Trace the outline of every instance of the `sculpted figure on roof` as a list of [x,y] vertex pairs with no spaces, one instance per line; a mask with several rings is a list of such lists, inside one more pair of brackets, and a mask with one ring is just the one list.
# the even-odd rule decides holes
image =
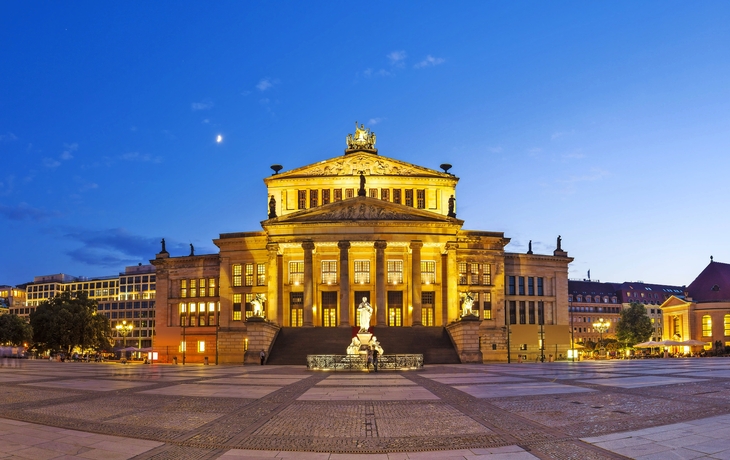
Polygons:
[[355,134],[348,134],[347,139],[347,145],[348,149],[373,149],[376,141],[375,133],[368,128],[364,128],[364,124],[360,124],[358,128],[358,122],[355,122]]

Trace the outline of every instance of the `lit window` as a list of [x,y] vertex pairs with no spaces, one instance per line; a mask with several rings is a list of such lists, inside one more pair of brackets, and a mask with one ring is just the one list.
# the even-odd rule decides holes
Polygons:
[[370,284],[370,260],[354,260],[354,280],[355,284]]
[[725,316],[724,314],[724,335],[726,336],[730,336],[730,314],[726,314]]
[[712,335],[712,321],[710,316],[705,314],[702,318],[702,333],[703,337],[711,337]]
[[215,278],[210,278],[208,281],[208,287],[209,293],[207,294],[211,297],[215,296],[215,291],[216,283]]
[[182,298],[183,298],[187,297],[187,280],[183,279],[182,281],[181,279],[181,291],[180,293]]
[[257,264],[257,286],[265,286],[266,284],[266,271],[265,264]]
[[233,282],[233,286],[236,287],[242,286],[242,266],[239,264],[235,264],[232,266]]
[[249,293],[245,294],[245,317],[248,318],[252,316],[253,314],[253,307],[252,303],[251,303],[254,298],[255,295],[252,293]]
[[471,263],[469,264],[470,276],[470,284],[474,285],[478,285],[479,283],[479,264],[475,263]]
[[190,297],[197,297],[197,280],[193,279],[191,279],[189,283],[190,285]]
[[198,352],[201,353],[205,352],[205,341],[198,341]]
[[289,262],[289,284],[298,285],[303,284],[304,278],[304,265],[303,261],[299,261],[295,262]]
[[253,263],[249,263],[245,264],[245,270],[244,274],[245,276],[244,283],[245,281],[245,286],[253,286],[254,276],[254,270]]
[[458,265],[458,284],[461,285],[466,285],[468,281],[467,274],[467,263],[463,262],[459,262]]
[[488,286],[492,284],[491,281],[491,264],[483,264],[482,284]]
[[488,320],[492,320],[492,307],[491,292],[481,292],[480,296],[482,300],[483,315],[483,319]]
[[326,260],[321,262],[322,278],[322,284],[337,284],[337,262],[332,260]]
[[387,260],[388,278],[388,284],[403,284],[403,260]]
[[422,284],[435,284],[436,278],[436,265],[435,261],[421,261],[421,274]]
[[181,341],[179,347],[179,352],[185,352],[186,350],[186,345],[185,341]]
[[234,294],[233,297],[233,320],[236,321],[240,321],[242,317],[241,311],[242,299],[242,295],[240,294]]

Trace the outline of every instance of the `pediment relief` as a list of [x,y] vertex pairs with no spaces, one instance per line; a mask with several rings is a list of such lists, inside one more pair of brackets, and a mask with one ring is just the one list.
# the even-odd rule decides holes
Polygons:
[[345,176],[358,175],[362,172],[365,175],[423,176],[449,178],[456,179],[453,175],[437,171],[370,153],[358,152],[330,159],[319,163],[298,168],[269,178],[269,179],[306,176]]
[[328,204],[320,207],[291,214],[264,222],[279,223],[316,222],[349,221],[414,221],[451,223],[462,224],[462,221],[435,213],[429,212],[368,197],[357,197],[350,199]]

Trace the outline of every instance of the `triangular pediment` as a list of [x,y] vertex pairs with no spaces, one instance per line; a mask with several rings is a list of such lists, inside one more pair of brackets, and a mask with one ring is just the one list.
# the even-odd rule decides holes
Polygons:
[[366,221],[414,221],[462,225],[464,221],[444,216],[440,214],[393,203],[370,197],[356,197],[305,210],[262,222],[263,225],[275,224],[311,223]]
[[675,307],[680,307],[689,305],[690,303],[683,299],[681,299],[673,295],[672,295],[664,301],[660,307],[662,309],[670,308]]
[[408,176],[458,179],[453,175],[382,156],[374,153],[359,151],[319,162],[267,177],[265,181],[317,176],[350,176],[362,174],[373,176],[377,175],[384,176]]

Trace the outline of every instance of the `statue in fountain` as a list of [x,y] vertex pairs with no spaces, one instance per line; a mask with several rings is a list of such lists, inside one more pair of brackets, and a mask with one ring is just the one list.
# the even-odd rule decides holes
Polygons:
[[362,300],[357,309],[359,314],[359,320],[360,328],[359,333],[367,333],[370,327],[370,323],[373,309],[369,302],[367,301],[367,297],[363,297]]

